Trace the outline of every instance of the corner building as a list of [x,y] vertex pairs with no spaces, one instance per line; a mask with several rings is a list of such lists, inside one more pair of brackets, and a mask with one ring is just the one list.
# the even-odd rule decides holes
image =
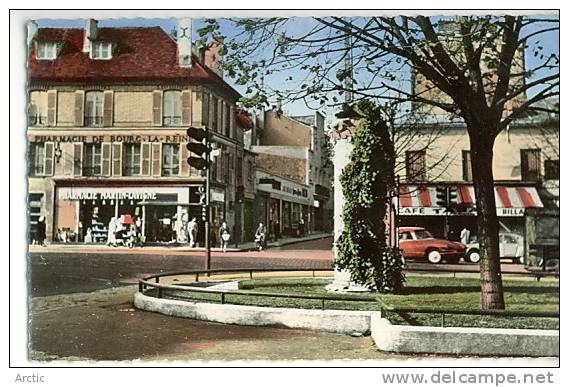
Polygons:
[[[198,191],[204,184],[203,176],[187,164],[187,127],[207,125],[214,133],[214,140],[221,150],[212,167],[211,207],[212,234],[216,236],[216,229],[225,219],[240,237],[243,224],[241,217],[243,160],[243,134],[235,119],[235,104],[240,95],[223,80],[220,68],[220,42],[213,42],[198,56],[189,37],[179,33],[177,41],[159,28],[99,28],[96,21],[88,20],[84,29],[37,28],[33,22],[28,27],[28,136],[30,232],[34,232],[39,216],[45,215],[47,239],[58,243],[105,243],[111,217],[140,218],[146,242],[166,243],[176,241],[176,227],[189,218],[201,215]],[[203,242],[203,224],[197,238]]]

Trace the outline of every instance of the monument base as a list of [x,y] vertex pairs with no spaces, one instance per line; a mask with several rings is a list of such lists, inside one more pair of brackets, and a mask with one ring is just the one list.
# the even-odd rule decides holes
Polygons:
[[334,271],[334,279],[332,283],[328,284],[325,288],[327,291],[334,292],[369,292],[371,291],[367,286],[359,284],[350,280],[351,276],[350,272],[346,270],[341,270],[336,268]]

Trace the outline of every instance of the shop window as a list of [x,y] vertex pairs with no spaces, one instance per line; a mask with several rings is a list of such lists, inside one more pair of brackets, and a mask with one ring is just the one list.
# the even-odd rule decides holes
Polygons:
[[43,91],[32,91],[30,94],[30,101],[28,107],[28,124],[31,126],[43,126],[47,125],[47,92]]
[[419,150],[417,151],[406,151],[406,173],[407,181],[426,181],[426,150]]
[[103,91],[88,91],[85,95],[85,101],[84,122],[85,126],[90,127],[101,127],[103,124]]
[[462,153],[463,178],[464,181],[472,181],[472,170],[471,155],[471,151],[469,150],[463,150]]
[[111,59],[112,57],[112,43],[108,42],[94,42],[92,46],[92,50],[91,53],[92,59],[99,59],[104,60]]
[[182,114],[182,105],[181,100],[182,96],[182,92],[177,90],[168,90],[163,93],[163,126],[181,126]]
[[124,176],[136,176],[140,175],[141,171],[141,148],[140,144],[123,144],[123,172],[122,170]]
[[44,164],[45,154],[44,143],[30,143],[29,153],[28,157],[29,165],[29,172],[31,176],[40,176],[44,174]]
[[559,159],[555,160],[545,160],[544,164],[545,174],[544,178],[547,180],[559,180],[560,178],[560,163]]
[[39,60],[52,60],[56,59],[57,55],[57,43],[51,42],[40,42],[37,46],[36,58]]
[[521,175],[522,181],[539,181],[541,176],[540,170],[541,168],[541,149],[520,149],[521,159]]
[[179,153],[179,144],[163,144],[162,149],[162,176],[175,176],[179,175],[179,168],[180,164]]
[[83,176],[101,176],[101,143],[95,144],[84,144],[83,157]]

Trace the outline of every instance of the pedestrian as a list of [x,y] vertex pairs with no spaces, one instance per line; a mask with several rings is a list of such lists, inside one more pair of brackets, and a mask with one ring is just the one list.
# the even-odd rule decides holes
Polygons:
[[197,220],[194,216],[187,225],[189,238],[190,247],[192,248],[195,246],[197,238],[198,228]]
[[116,247],[116,217],[112,217],[108,225],[107,237],[107,241],[106,245]]
[[224,221],[219,229],[219,238],[221,246],[223,252],[226,252],[227,247],[230,237],[230,231],[228,226],[226,222]]
[[470,241],[470,230],[469,230],[465,227],[464,227],[461,232],[460,235],[461,243],[465,244],[466,246]]
[[46,233],[46,227],[45,218],[44,216],[40,216],[37,223],[36,228],[36,233],[35,240],[39,245],[44,246],[45,246]]
[[259,251],[263,249],[265,247],[266,237],[266,228],[262,222],[260,222],[258,227],[255,233],[255,239],[256,245]]
[[303,237],[305,233],[305,223],[303,218],[300,218],[299,225],[299,233],[301,237]]

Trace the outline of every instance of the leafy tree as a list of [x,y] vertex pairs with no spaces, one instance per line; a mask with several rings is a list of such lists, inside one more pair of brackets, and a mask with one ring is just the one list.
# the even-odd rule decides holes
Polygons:
[[[242,102],[247,106],[268,104],[269,98],[288,100],[304,100],[308,107],[337,106],[346,92],[355,99],[374,98],[401,106],[401,111],[420,111],[426,106],[462,120],[466,126],[470,141],[473,182],[475,188],[480,249],[481,309],[504,309],[504,302],[499,255],[498,230],[492,166],[494,140],[514,120],[524,116],[537,102],[559,95],[559,68],[558,49],[548,52],[541,40],[559,32],[559,17],[510,16],[480,16],[448,17],[405,16],[391,17],[340,17],[241,19],[229,19],[220,23],[232,31],[232,36],[225,37],[227,50],[224,66],[227,75],[236,79],[236,83],[247,87],[247,97]],[[206,20],[204,39],[210,34],[219,34],[222,29],[217,20]],[[524,56],[531,59],[532,66],[524,66]]]
[[386,227],[384,219],[391,200],[391,194],[395,187],[394,167],[395,161],[395,152],[390,131],[381,117],[381,112],[372,102],[361,100],[352,107],[349,106],[341,113],[359,121],[356,131],[352,139],[353,149],[350,155],[350,161],[342,171],[340,179],[345,199],[342,215],[345,227],[337,243],[338,255],[336,263],[340,269],[350,270],[352,280],[381,292],[391,292],[399,290],[403,286],[402,258],[398,250],[386,245]]

